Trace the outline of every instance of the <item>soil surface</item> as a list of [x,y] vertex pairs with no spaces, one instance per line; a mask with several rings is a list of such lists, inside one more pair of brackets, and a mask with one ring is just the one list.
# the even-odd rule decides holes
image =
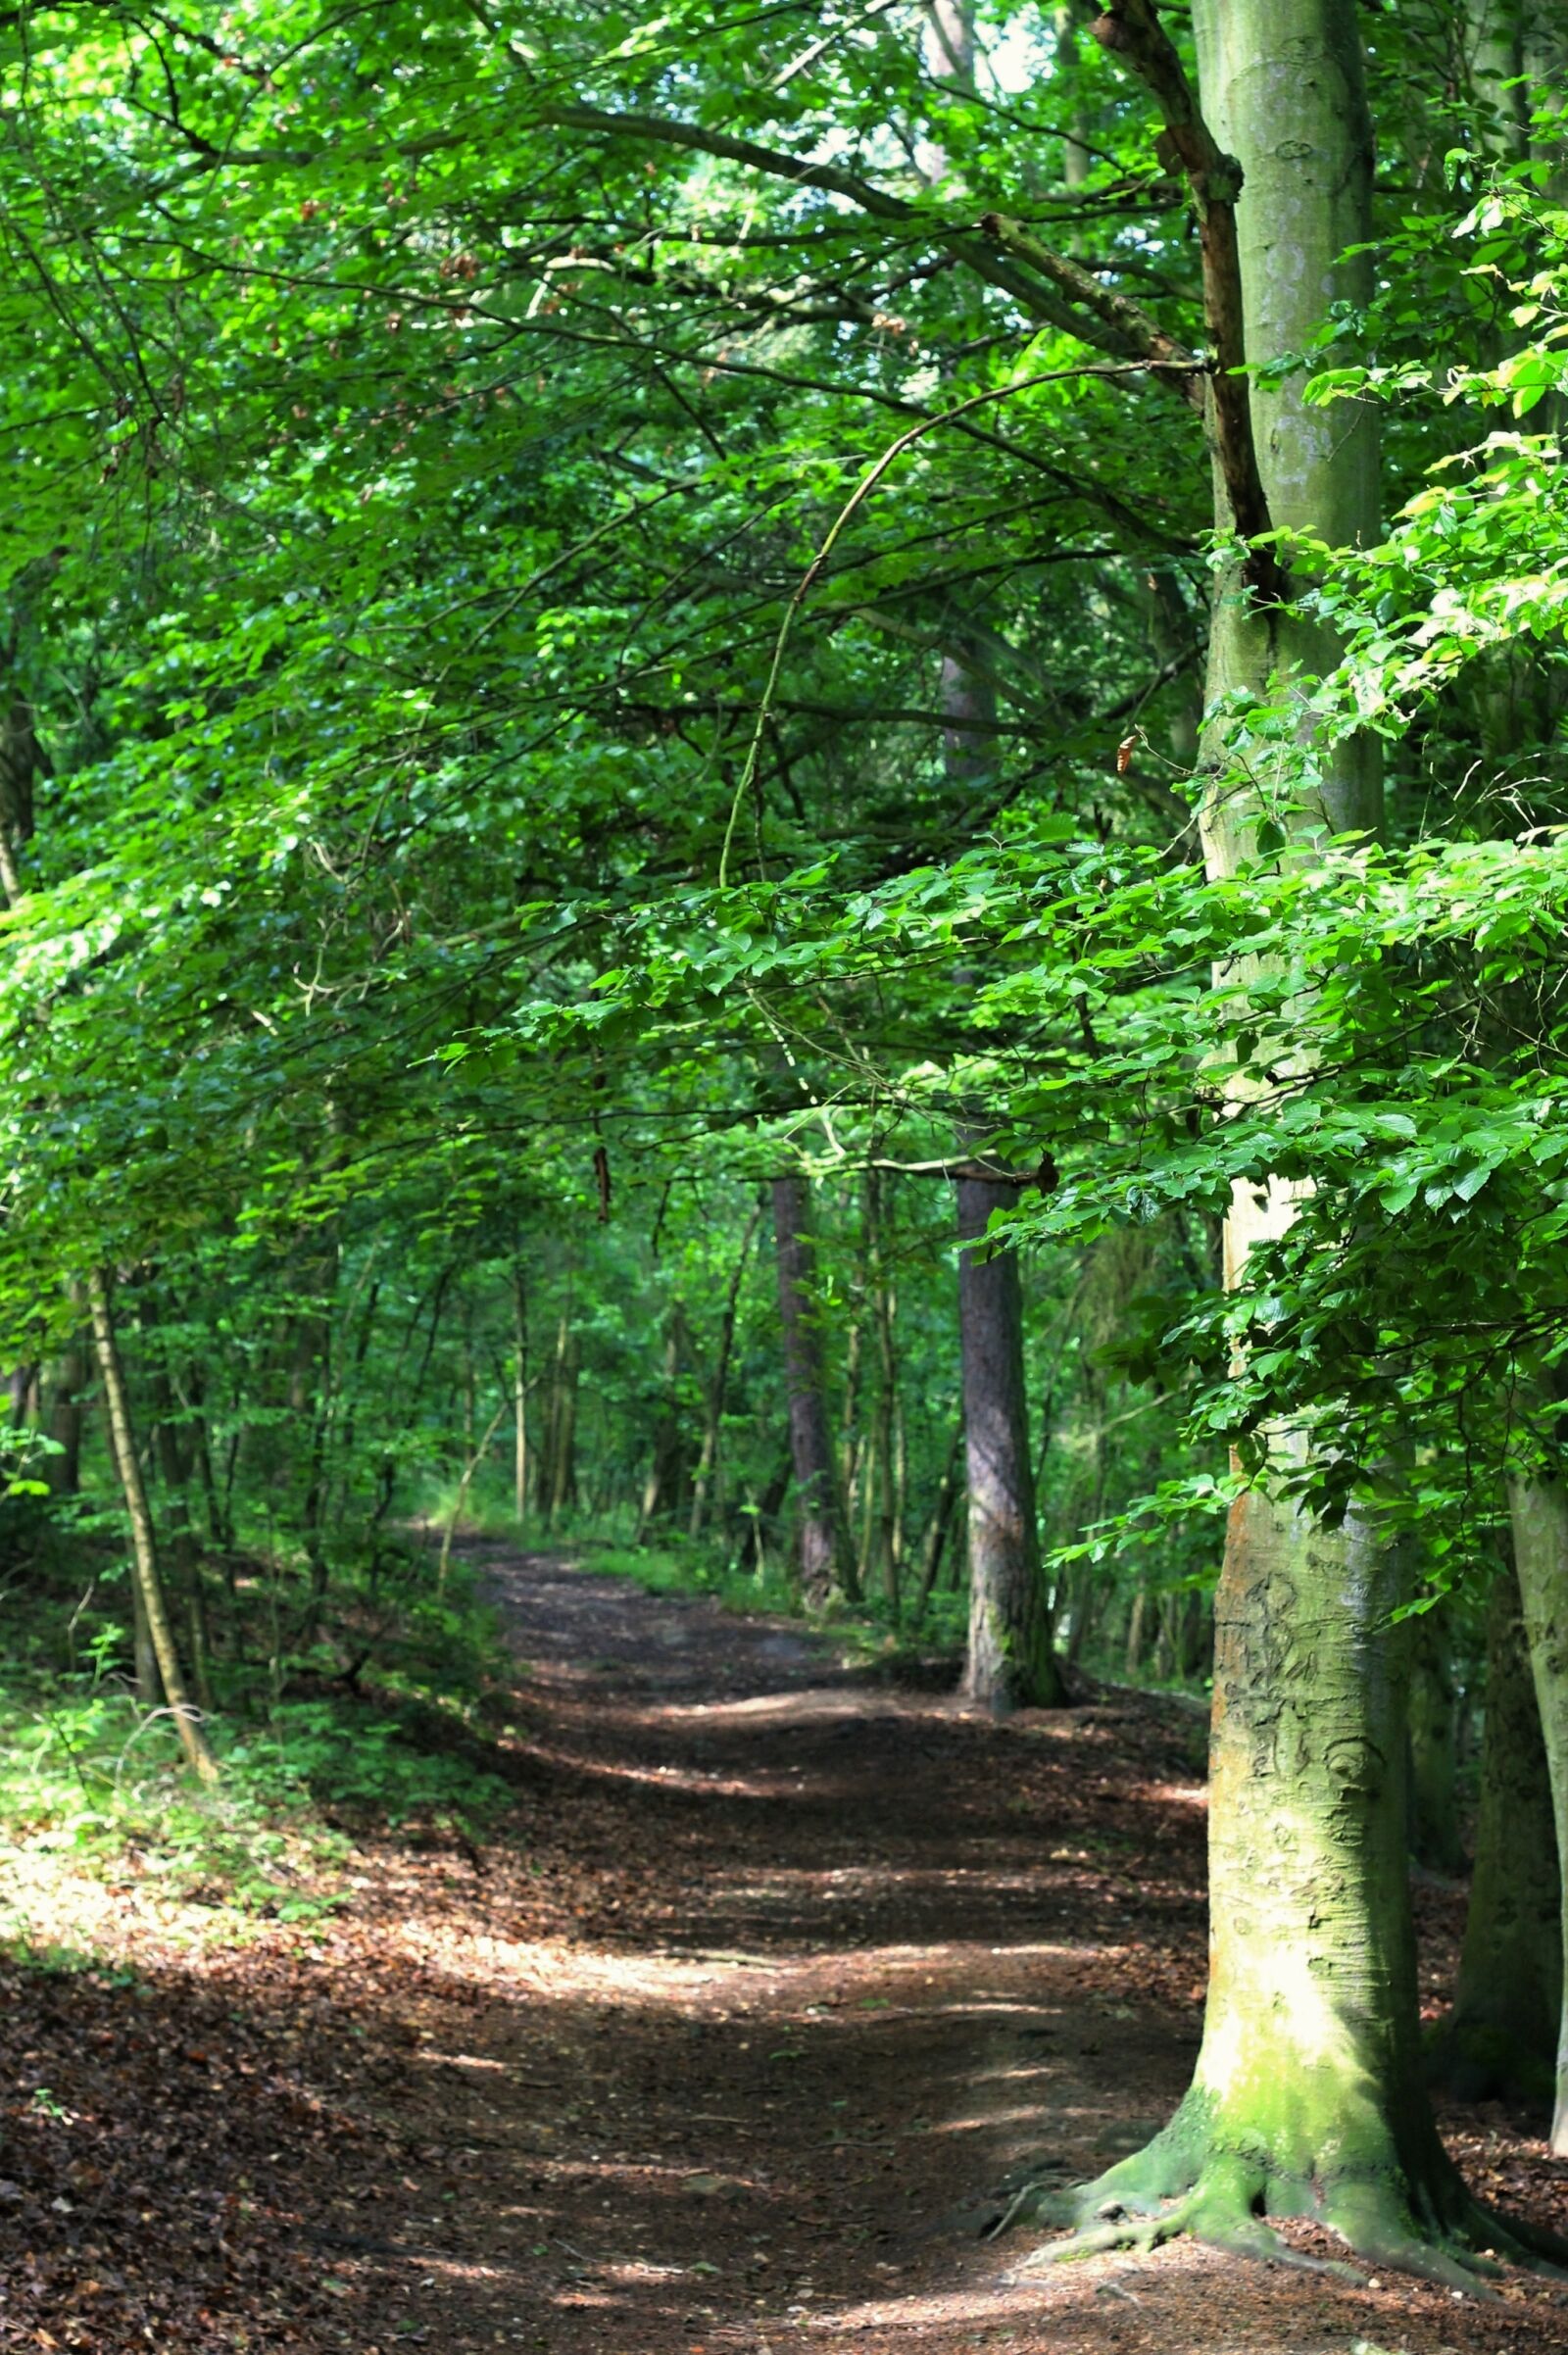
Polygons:
[[[0,2346],[213,2351],[546,2348],[553,2355],[939,2355],[1007,2347],[1025,2355],[1454,2355],[1568,2348],[1564,2287],[1512,2278],[1490,2305],[1391,2278],[1360,2290],[1189,2246],[1029,2274],[1030,2237],[979,2238],[989,2196],[1027,2159],[1067,2182],[1093,2175],[1154,2132],[1182,2093],[1197,2043],[1204,1964],[1202,1724],[1182,1705],[1112,1690],[1084,1707],[990,1723],[943,1695],[895,1692],[843,1669],[826,1640],[495,1546],[473,1546],[519,1662],[494,1757],[517,1791],[514,1813],[481,1850],[444,1836],[383,1840],[356,1857],[349,1909],[323,1929],[268,1924],[244,1946],[203,1944],[182,1908],[135,1882],[70,1891],[76,1937],[126,1967],[5,1973]],[[1568,2170],[1509,2112],[1450,2111],[1444,2127],[1477,2186],[1563,2229]],[[1463,1893],[1422,1887],[1425,1969],[1435,1991],[1449,1976]]]

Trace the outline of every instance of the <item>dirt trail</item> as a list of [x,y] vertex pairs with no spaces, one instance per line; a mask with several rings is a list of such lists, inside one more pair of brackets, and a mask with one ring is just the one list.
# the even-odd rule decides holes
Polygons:
[[998,2347],[1151,2355],[1327,2349],[1568,2346],[1568,2320],[1550,2292],[1483,2312],[1398,2285],[1357,2293],[1179,2248],[1150,2262],[1102,2261],[1053,2277],[1008,2279],[1027,2245],[977,2242],[962,2213],[1024,2157],[1045,2153],[1066,2181],[1095,2172],[1153,2131],[1184,2087],[1199,2024],[1203,1954],[1201,1734],[1180,1710],[1140,1700],[992,1725],[942,1697],[896,1694],[851,1679],[802,1631],[497,1551],[486,1568],[529,1674],[522,1730],[541,1776],[528,1836],[537,1889],[558,1875],[572,1917],[542,1938],[508,1888],[467,1903],[467,1972],[443,2053],[423,2054],[428,2125],[461,2187],[427,2245],[434,2299],[418,2306],[432,2345],[529,2344],[563,2355],[648,2355],[854,2345],[871,2355]]
[[[394,1840],[364,1860],[352,1912],[318,1940],[150,1967],[137,1987],[22,1988],[9,2027],[27,2046],[19,2085],[48,2083],[68,2123],[27,2115],[5,2163],[28,2217],[16,2305],[0,2305],[0,2345],[331,2351],[542,2349],[553,2355],[783,2355],[784,2350],[947,2355],[985,2347],[1077,2355],[1433,2355],[1568,2348],[1561,2291],[1515,2284],[1491,2308],[1394,2281],[1359,2291],[1189,2248],[1010,2279],[1028,2241],[979,2242],[965,2214],[1027,2154],[1077,2180],[1143,2140],[1180,2096],[1193,2058],[1203,1970],[1201,1729],[1178,1707],[1131,1695],[994,1726],[944,1697],[892,1693],[842,1671],[828,1645],[784,1623],[734,1618],[700,1600],[656,1597],[551,1558],[470,1549],[506,1617],[521,1673],[501,1754],[518,1794],[508,1834],[480,1851]],[[1561,2216],[1565,2172],[1500,2113],[1455,2117],[1464,2164],[1487,2184]],[[127,2020],[158,2061],[133,2085]],[[114,2156],[137,2102],[140,2165]],[[1451,1940],[1455,1900],[1433,1901],[1435,1936]]]

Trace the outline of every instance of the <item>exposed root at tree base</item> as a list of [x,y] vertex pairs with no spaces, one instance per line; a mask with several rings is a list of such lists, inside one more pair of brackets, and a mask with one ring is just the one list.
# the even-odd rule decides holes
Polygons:
[[[1396,2169],[1322,2177],[1282,2176],[1253,2152],[1224,2148],[1180,2112],[1161,2135],[1094,2183],[1065,2194],[1027,2183],[987,2229],[994,2234],[1030,2222],[1068,2226],[1067,2235],[1032,2250],[1016,2270],[1022,2274],[1111,2251],[1149,2252],[1183,2234],[1234,2255],[1335,2277],[1364,2286],[1370,2270],[1397,2271],[1471,2296],[1492,2298],[1506,2264],[1568,2277],[1568,2242],[1520,2221],[1505,2222],[1475,2199],[1441,2152],[1431,2181],[1413,2188]],[[1356,2263],[1308,2255],[1290,2246],[1269,2218],[1307,2221],[1338,2236]]]

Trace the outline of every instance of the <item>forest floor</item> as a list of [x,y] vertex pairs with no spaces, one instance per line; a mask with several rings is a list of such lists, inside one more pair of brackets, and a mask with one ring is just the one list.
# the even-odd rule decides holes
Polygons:
[[[1018,2276],[1029,2238],[977,2239],[976,2211],[1026,2156],[1069,2181],[1096,2173],[1157,2128],[1183,2090],[1200,2024],[1203,1965],[1201,1724],[1180,1703],[1111,1690],[1090,1706],[991,1724],[941,1695],[887,1690],[799,1628],[577,1571],[560,1559],[470,1547],[508,1620],[519,1677],[491,1757],[516,1788],[514,1809],[480,1847],[434,1833],[362,1841],[339,1916],[204,1937],[201,1907],[126,1868],[107,1884],[21,1853],[35,1935],[90,1947],[91,1963],[5,1964],[0,1991],[0,2346],[185,2355],[533,2349],[568,2355],[928,2355],[1011,2347],[1022,2355],[1455,2355],[1568,2348],[1568,2288],[1518,2280],[1490,2305],[1389,2279],[1361,2290],[1188,2247]],[[1502,2110],[1449,2113],[1444,2127],[1480,2188],[1563,2227],[1568,2172]],[[1450,1971],[1460,1892],[1422,1891],[1425,1977],[1435,1990]]]

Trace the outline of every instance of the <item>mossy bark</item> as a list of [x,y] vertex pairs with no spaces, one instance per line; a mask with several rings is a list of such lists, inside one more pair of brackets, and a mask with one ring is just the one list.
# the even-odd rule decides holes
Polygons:
[[1550,2097],[1562,1995],[1561,1896],[1550,1783],[1527,1646],[1517,1576],[1509,1559],[1495,1573],[1489,1604],[1481,1778],[1474,1873],[1453,2009],[1435,2039],[1435,2061],[1451,2089],[1463,2099]]
[[1440,2143],[1425,2094],[1418,2033],[1414,1950],[1405,1884],[1406,1774],[1402,1687],[1408,1646],[1389,1626],[1398,1595],[1397,1554],[1355,1519],[1331,1533],[1256,1490],[1233,1506],[1217,1606],[1210,1842],[1210,1979],[1202,2042],[1191,2088],[1169,2126],[1148,2146],[1064,2201],[1025,2188],[1004,2221],[1033,2216],[1077,2227],[1069,2239],[1042,2247],[1034,2264],[1113,2246],[1152,2246],[1184,2232],[1241,2253],[1300,2264],[1268,2224],[1271,2217],[1305,2217],[1330,2229],[1360,2258],[1466,2288],[1490,2269],[1479,2248],[1533,2263],[1550,2240],[1503,2226],[1473,2200]]

